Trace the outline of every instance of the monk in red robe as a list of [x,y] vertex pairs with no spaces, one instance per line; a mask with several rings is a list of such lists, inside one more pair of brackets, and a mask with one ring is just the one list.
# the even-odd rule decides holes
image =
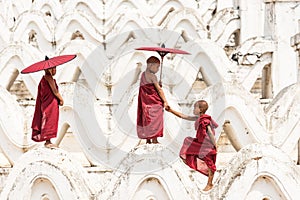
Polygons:
[[58,105],[62,106],[64,102],[62,97],[58,91],[58,87],[55,80],[53,77],[56,73],[56,67],[44,70],[46,74],[42,78],[39,84],[38,88],[38,92],[36,102],[34,115],[32,123],[32,140],[38,142],[45,141],[45,147],[51,148],[52,147],[58,147],[51,142],[51,138],[55,138],[57,135],[58,124],[59,114],[59,110]]
[[146,60],[147,66],[146,71],[142,73],[140,83],[138,99],[137,118],[137,134],[140,139],[146,139],[146,143],[158,143],[157,137],[163,137],[163,125],[164,123],[163,118],[163,114],[164,108],[169,107],[163,91],[159,83],[155,74],[159,71],[160,61],[156,56],[151,56]]
[[210,190],[213,186],[213,177],[216,170],[216,155],[217,153],[215,137],[215,133],[214,129],[218,127],[217,123],[210,116],[205,113],[208,108],[207,102],[203,100],[199,100],[194,105],[194,116],[188,116],[174,110],[170,108],[166,109],[168,111],[185,120],[195,121],[195,128],[197,132],[196,134],[196,138],[186,137],[183,143],[183,145],[180,151],[180,158],[191,168],[198,171],[204,175],[208,176],[208,180],[207,184],[203,190],[206,191]]

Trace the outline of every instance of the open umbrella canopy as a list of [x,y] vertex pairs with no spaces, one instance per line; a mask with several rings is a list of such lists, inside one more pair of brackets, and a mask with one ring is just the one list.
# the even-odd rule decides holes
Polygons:
[[52,68],[70,61],[74,59],[77,56],[75,55],[60,55],[62,56],[58,56],[51,58],[45,57],[45,60],[35,63],[26,68],[21,71],[22,74],[31,73],[47,69]]
[[163,64],[163,59],[165,55],[169,53],[178,54],[190,54],[190,53],[179,49],[169,48],[165,48],[165,45],[163,44],[162,43],[161,47],[140,47],[135,49],[137,50],[154,51],[156,51],[161,57],[161,63],[160,80],[161,83],[162,72]]
[[179,49],[169,48],[165,48],[165,46],[163,43],[162,47],[140,47],[135,49],[138,50],[143,50],[150,51],[154,51],[158,52],[161,57],[164,57],[167,53],[180,54],[190,54],[190,53]]

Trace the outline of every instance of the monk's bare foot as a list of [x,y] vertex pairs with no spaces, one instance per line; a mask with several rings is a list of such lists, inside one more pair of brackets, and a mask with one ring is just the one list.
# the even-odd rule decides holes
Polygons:
[[52,143],[47,142],[43,145],[47,148],[57,148],[58,146],[57,145]]
[[151,140],[149,139],[147,139],[146,142],[146,144],[151,144]]
[[152,138],[152,143],[155,144],[159,144],[158,140],[156,139],[158,138],[154,138],[153,140]]
[[202,190],[204,191],[208,191],[212,189],[213,185],[211,184],[210,184],[206,185],[206,187]]

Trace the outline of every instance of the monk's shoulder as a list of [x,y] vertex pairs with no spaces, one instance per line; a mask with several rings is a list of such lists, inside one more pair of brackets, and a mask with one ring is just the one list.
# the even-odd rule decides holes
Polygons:
[[155,74],[151,73],[145,73],[145,77],[147,82],[149,83],[153,83],[157,82],[157,78]]
[[155,74],[151,73],[150,74],[150,78],[152,83],[154,83],[159,82],[157,80],[157,76]]

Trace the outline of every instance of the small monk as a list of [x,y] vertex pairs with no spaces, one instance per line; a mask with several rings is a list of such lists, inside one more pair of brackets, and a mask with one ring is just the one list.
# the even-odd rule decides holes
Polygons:
[[169,107],[166,110],[183,119],[191,121],[195,121],[196,138],[188,137],[185,138],[183,145],[180,151],[180,157],[186,165],[195,170],[196,170],[205,175],[208,176],[207,184],[203,190],[204,191],[210,190],[213,186],[213,180],[214,174],[216,170],[216,159],[217,151],[215,137],[215,130],[213,130],[219,126],[209,115],[205,114],[208,108],[207,102],[203,100],[199,100],[194,104],[194,108],[193,112],[195,116],[189,116],[176,111]]
[[38,88],[38,92],[36,100],[35,110],[32,123],[32,141],[38,142],[45,141],[44,146],[48,148],[58,147],[51,142],[51,138],[55,138],[57,136],[59,113],[59,104],[61,107],[64,103],[63,99],[58,90],[58,85],[57,87],[56,81],[53,77],[56,73],[56,67],[52,67],[54,68],[45,69],[45,74],[40,81]]
[[163,136],[163,130],[164,126],[163,115],[164,108],[169,107],[163,91],[159,83],[155,74],[159,71],[160,61],[156,56],[152,56],[147,59],[146,63],[147,65],[146,70],[142,73],[140,83],[138,99],[137,118],[137,134],[140,139],[146,139],[146,143],[150,144],[153,143],[159,143],[157,138]]

